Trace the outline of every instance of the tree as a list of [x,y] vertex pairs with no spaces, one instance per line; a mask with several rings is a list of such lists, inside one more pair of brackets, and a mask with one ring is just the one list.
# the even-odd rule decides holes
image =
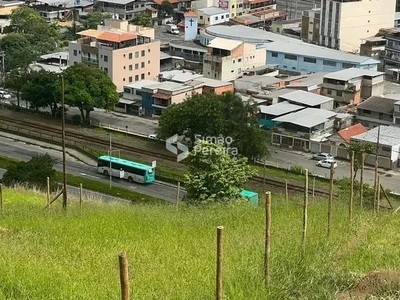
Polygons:
[[97,26],[103,24],[106,19],[110,19],[111,18],[111,14],[102,12],[100,11],[96,11],[88,14],[86,21],[83,24],[85,29],[97,29]]
[[51,178],[50,179],[50,183],[53,188],[56,186],[55,178],[56,172],[53,167],[54,165],[54,160],[47,154],[43,155],[39,155],[31,158],[31,160],[27,162],[21,162],[8,168],[2,179],[3,183],[7,186],[12,186],[18,184],[24,184],[31,188],[33,187],[44,188],[47,186],[47,177]]
[[16,33],[11,33],[6,35],[0,39],[0,48],[5,54],[4,62],[5,64],[5,71],[8,72],[11,70],[19,68],[26,69],[31,62],[37,56],[37,52],[35,48],[24,34]]
[[348,150],[349,156],[354,150],[354,178],[356,178],[357,172],[361,167],[362,157],[363,153],[366,154],[370,154],[375,153],[376,149],[376,145],[372,143],[369,142],[365,143],[361,143],[357,141],[352,141],[349,145]]
[[152,19],[151,18],[148,14],[142,13],[140,14],[138,14],[134,20],[134,24],[144,27],[153,27]]
[[47,23],[36,10],[26,6],[14,9],[10,17],[10,25],[6,28],[7,32],[11,32],[23,34],[30,42],[38,55],[51,52],[58,48],[61,36],[56,23]]
[[58,90],[57,85],[59,85],[59,79],[57,74],[49,72],[44,71],[32,72],[27,75],[27,81],[22,90],[22,95],[25,100],[29,102],[31,107],[37,110],[43,107],[49,107],[51,110],[52,116],[56,116],[58,99],[59,101],[57,90]]
[[185,176],[185,187],[187,191],[187,197],[188,201],[200,203],[211,202],[225,202],[237,199],[242,188],[246,181],[252,176],[256,174],[255,170],[250,167],[247,163],[247,158],[242,158],[232,157],[227,153],[226,149],[223,145],[210,143],[203,141],[199,141],[194,148],[185,161],[189,167],[189,171]]
[[243,102],[241,98],[231,93],[220,95],[211,93],[200,95],[197,94],[187,99],[182,103],[170,106],[164,110],[159,120],[159,125],[158,134],[160,138],[165,139],[176,134],[185,136],[194,146],[196,139],[216,138],[222,136],[225,140],[229,138],[233,142],[228,146],[237,148],[240,154],[250,159],[261,158],[268,156],[268,144],[270,140],[268,132],[263,129],[259,126],[257,115],[257,105],[253,102]]
[[10,89],[14,91],[16,95],[17,99],[17,106],[20,107],[20,103],[22,90],[26,84],[27,82],[27,73],[26,69],[14,69],[9,73],[7,75],[5,81],[5,87]]
[[[84,64],[80,63],[69,67],[64,72],[64,80],[65,102],[67,104],[79,108],[83,122],[90,124],[90,112],[97,108],[112,109],[119,101],[119,95],[116,90],[116,87],[104,71],[97,68],[90,67]],[[61,96],[60,90],[58,90],[59,96],[59,100]]]
[[163,0],[160,6],[159,13],[160,13],[162,18],[168,17],[169,16],[173,16],[174,12],[174,8],[172,4],[167,0]]

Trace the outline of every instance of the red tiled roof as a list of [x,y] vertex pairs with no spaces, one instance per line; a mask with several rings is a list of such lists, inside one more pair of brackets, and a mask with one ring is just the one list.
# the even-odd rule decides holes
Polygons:
[[102,40],[114,42],[118,43],[124,41],[135,39],[137,36],[136,34],[128,33],[124,33],[108,32],[104,32],[97,37],[98,40]]
[[198,16],[196,12],[192,11],[189,11],[183,14],[185,15],[183,16],[188,17],[197,17]]
[[[159,5],[161,5],[164,0],[153,0],[153,2]],[[174,4],[179,3],[179,0],[167,0],[169,3]]]
[[171,96],[166,94],[161,93],[157,93],[152,97],[157,98],[167,100],[171,98]]
[[344,129],[343,129],[338,132],[339,136],[343,138],[347,143],[351,143],[350,142],[351,137],[352,137],[359,134],[367,132],[367,129],[361,124],[357,124]]

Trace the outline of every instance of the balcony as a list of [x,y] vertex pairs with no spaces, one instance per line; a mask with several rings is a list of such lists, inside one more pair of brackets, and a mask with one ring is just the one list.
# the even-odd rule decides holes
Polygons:
[[83,56],[82,57],[82,62],[85,63],[89,64],[98,65],[99,63],[99,62],[98,58],[94,58]]

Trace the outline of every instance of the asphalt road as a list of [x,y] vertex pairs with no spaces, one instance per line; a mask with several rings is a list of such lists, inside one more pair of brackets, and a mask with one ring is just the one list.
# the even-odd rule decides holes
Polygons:
[[[62,153],[52,149],[48,149],[3,137],[0,137],[0,154],[4,156],[10,157],[24,161],[30,160],[32,156],[47,153],[56,160],[55,167],[56,171],[62,171]],[[117,178],[113,178],[112,185],[122,187],[133,190],[139,193],[152,196],[169,201],[175,201],[176,197],[176,187],[172,185],[166,185],[158,182],[148,185],[144,185],[128,182]],[[96,172],[96,167],[79,161],[73,157],[67,155],[67,173],[74,175],[88,178],[106,183],[109,183],[109,179]],[[183,190],[179,193],[181,198],[186,194]]]

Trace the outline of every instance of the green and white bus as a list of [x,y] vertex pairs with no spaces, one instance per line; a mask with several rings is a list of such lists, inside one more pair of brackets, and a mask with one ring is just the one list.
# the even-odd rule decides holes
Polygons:
[[[98,157],[97,172],[109,176],[117,177],[125,179],[131,182],[146,183],[150,183],[154,182],[155,178],[155,169],[154,167],[127,160],[121,159],[116,157],[104,156]],[[110,168],[110,159],[111,161],[111,171]],[[121,172],[122,174],[123,177],[121,177]]]

